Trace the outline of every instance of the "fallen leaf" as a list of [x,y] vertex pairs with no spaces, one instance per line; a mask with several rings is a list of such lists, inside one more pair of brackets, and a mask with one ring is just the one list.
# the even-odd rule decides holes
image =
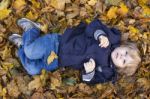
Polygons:
[[96,4],[97,0],[89,0],[88,3],[90,6],[94,6]]
[[105,0],[105,4],[108,5],[117,5],[115,6],[119,5],[119,3],[123,0]]
[[82,91],[80,92],[85,93],[89,95],[93,93],[93,92],[89,86],[83,83],[80,83],[78,87],[79,87],[79,91]]
[[51,52],[47,59],[47,64],[49,64],[53,62],[55,58],[56,60],[58,58],[57,54],[53,51],[51,51]]
[[137,81],[139,85],[144,87],[146,90],[150,88],[150,81],[148,79],[144,78],[139,78]]
[[71,19],[77,16],[78,14],[79,16],[79,11],[80,13],[78,5],[73,4],[71,7],[66,8],[67,15],[66,16],[67,19]]
[[20,94],[22,93],[20,92],[16,83],[15,80],[13,80],[8,84],[7,85],[8,94],[13,97],[16,97],[16,99],[19,95]]
[[50,3],[50,5],[56,9],[60,10],[64,10],[65,6],[65,4],[66,0],[51,0]]
[[31,11],[30,11],[26,14],[26,18],[33,20],[36,20],[38,17],[38,13],[35,12],[35,13]]
[[128,9],[126,5],[123,3],[122,2],[119,6],[121,7],[118,9],[118,13],[122,16],[124,16],[128,13]]
[[39,2],[36,0],[29,0],[31,1],[33,6],[36,8],[40,8],[40,2]]
[[0,20],[2,20],[7,17],[8,17],[11,11],[12,10],[7,9],[3,9],[1,10],[0,11]]
[[0,83],[0,95],[1,97],[4,96],[2,97],[6,96],[7,91],[5,87],[4,89]]
[[62,82],[61,79],[60,73],[57,71],[50,75],[51,77],[50,76],[51,84],[50,82],[51,88],[51,89],[55,89],[60,86]]
[[17,10],[17,12],[18,12],[22,11],[25,7],[26,3],[25,0],[15,0],[13,3],[13,8]]
[[0,10],[5,9],[7,9],[8,5],[9,7],[10,1],[11,0],[2,0],[0,3]]
[[106,17],[107,15],[108,19],[112,19],[117,17],[117,14],[118,8],[113,6],[108,10]]
[[31,81],[28,85],[28,89],[30,90],[34,90],[35,89],[36,90],[42,86],[41,80],[39,76],[34,76],[33,78],[35,79]]

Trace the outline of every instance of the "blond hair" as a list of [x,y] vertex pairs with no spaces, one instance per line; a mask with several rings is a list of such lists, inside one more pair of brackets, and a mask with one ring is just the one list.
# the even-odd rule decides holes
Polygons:
[[123,68],[122,68],[118,66],[117,65],[118,69],[118,72],[122,74],[127,74],[125,75],[130,76],[134,74],[139,66],[139,65],[141,61],[140,53],[139,49],[138,49],[136,44],[134,43],[125,42],[125,43],[120,46],[123,47],[127,47],[130,51],[128,53],[132,58],[134,60],[129,63]]

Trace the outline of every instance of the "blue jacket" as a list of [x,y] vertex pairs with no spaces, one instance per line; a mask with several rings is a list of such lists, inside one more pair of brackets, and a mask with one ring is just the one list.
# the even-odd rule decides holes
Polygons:
[[[61,38],[59,50],[59,66],[67,66],[72,68],[79,69],[83,70],[82,75],[82,80],[88,83],[93,83],[93,84],[97,83],[101,83],[113,80],[113,77],[114,79],[116,73],[114,64],[111,61],[111,53],[114,48],[120,45],[120,39],[121,35],[119,31],[114,28],[109,28],[105,25],[101,23],[102,22],[97,19],[96,19],[89,24],[88,25],[82,22],[78,26],[71,28],[67,28]],[[87,62],[90,58],[92,58],[95,60],[96,64],[96,66],[95,70],[91,73],[86,74],[84,71],[84,68],[83,63]],[[99,35],[104,35],[108,37],[110,43],[108,47],[106,48],[102,48],[99,46],[99,42],[96,37],[101,36]],[[102,33],[96,34],[97,31],[103,31]]]

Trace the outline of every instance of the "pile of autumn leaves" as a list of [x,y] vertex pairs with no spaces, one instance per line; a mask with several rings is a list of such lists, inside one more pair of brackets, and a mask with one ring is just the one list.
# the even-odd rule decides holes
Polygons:
[[[150,75],[149,71],[150,57],[150,28],[149,24],[150,20],[150,4],[149,0],[129,0],[125,2],[122,0],[1,0],[0,5],[0,97],[7,98],[15,97],[16,98],[31,98],[36,99],[40,97],[41,99],[46,98],[53,98],[51,99],[60,98],[84,98],[112,98],[116,97],[121,98],[134,98],[132,97],[141,98],[147,98],[149,94],[150,86]],[[77,25],[82,20],[89,23],[96,17],[98,18],[110,26],[113,26],[119,29],[122,33],[122,40],[129,40],[137,42],[141,51],[141,55],[143,60],[138,71],[134,76],[130,77],[119,76],[116,84],[114,85],[110,83],[102,84],[98,84],[94,86],[89,86],[85,84],[81,83],[79,76],[79,72],[71,69],[60,69],[52,73],[44,70],[42,71],[41,75],[34,76],[32,77],[27,74],[15,56],[16,49],[7,39],[9,34],[13,33],[13,32],[22,34],[22,30],[16,25],[16,20],[23,17],[29,18],[34,21],[40,22],[42,25],[41,29],[45,35],[49,31],[63,33],[66,27]]]

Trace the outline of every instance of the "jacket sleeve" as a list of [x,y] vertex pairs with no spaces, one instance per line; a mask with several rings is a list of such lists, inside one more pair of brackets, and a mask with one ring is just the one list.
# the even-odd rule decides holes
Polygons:
[[82,73],[82,81],[88,84],[93,84],[102,83],[110,81],[113,81],[114,77],[115,79],[116,74],[113,68],[109,67],[102,67],[98,66],[93,72],[89,73],[86,74],[84,70]]
[[114,28],[109,28],[99,20],[97,19],[93,20],[89,25],[87,25],[85,32],[86,32],[86,36],[95,38],[95,32],[98,30],[103,31],[103,33],[106,33],[101,35],[107,36],[111,44],[116,44],[120,43],[121,35],[120,31]]

